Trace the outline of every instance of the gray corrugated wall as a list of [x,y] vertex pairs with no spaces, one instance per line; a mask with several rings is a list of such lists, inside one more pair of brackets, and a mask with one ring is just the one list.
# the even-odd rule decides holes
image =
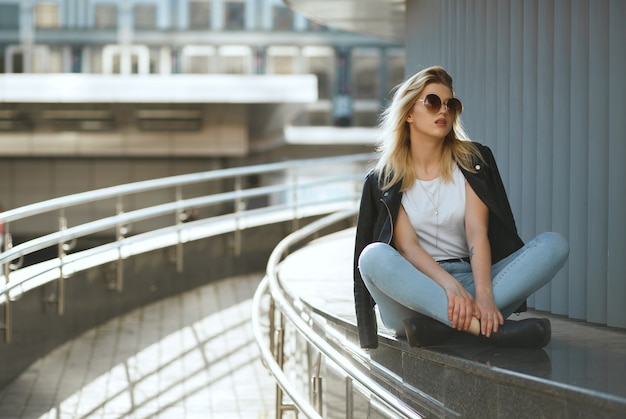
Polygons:
[[626,0],[407,0],[407,76],[428,65],[441,64],[453,74],[457,94],[465,103],[464,123],[471,137],[492,147],[500,167],[522,238],[526,241],[542,231],[558,231],[568,238],[571,249],[568,264],[549,285],[536,293],[528,302],[536,308],[575,318],[622,328],[626,328]]

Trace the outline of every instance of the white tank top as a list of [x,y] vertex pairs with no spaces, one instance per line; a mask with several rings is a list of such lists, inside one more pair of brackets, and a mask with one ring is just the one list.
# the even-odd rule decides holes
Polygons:
[[413,186],[403,194],[402,204],[417,235],[422,248],[436,260],[440,260],[467,257],[469,253],[465,229],[465,209],[466,203],[465,184],[466,180],[459,168],[455,165],[452,176],[454,182],[445,182],[439,177],[433,180],[425,181],[416,180]]

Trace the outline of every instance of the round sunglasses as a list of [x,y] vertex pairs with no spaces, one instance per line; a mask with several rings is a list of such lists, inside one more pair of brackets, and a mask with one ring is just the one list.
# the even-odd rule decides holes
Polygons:
[[461,114],[463,106],[460,100],[456,98],[451,98],[446,101],[442,103],[441,99],[438,95],[434,94],[427,94],[424,99],[419,99],[419,101],[423,102],[425,109],[429,112],[434,113],[438,113],[441,109],[442,105],[446,107],[446,111],[448,111],[457,115]]

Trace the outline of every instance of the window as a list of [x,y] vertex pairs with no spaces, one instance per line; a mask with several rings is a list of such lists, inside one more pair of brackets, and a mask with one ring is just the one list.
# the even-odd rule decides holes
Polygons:
[[387,91],[391,92],[392,89],[403,81],[405,77],[404,70],[405,72],[405,56],[403,50],[390,51],[385,61],[386,61],[388,69],[388,78]]
[[59,15],[58,4],[50,2],[43,2],[35,5],[34,9],[34,13],[35,27],[38,29],[53,29],[59,27]]
[[11,68],[9,69],[11,73],[23,73],[24,71],[24,55],[22,51],[18,51],[14,53],[13,53],[11,57],[11,62],[9,63],[5,63],[5,66],[10,65]]
[[305,47],[302,52],[304,59],[305,66],[304,71],[306,73],[311,73],[316,75],[318,80],[318,99],[330,99],[332,95],[332,89],[334,78],[334,71],[335,67],[334,56],[334,52],[332,48],[320,47]]
[[16,4],[0,4],[0,30],[19,30],[19,6]]
[[284,6],[273,6],[273,29],[281,31],[288,31],[293,30],[293,14],[292,10]]
[[296,47],[292,47],[270,46],[267,51],[267,74],[292,74],[296,73],[296,69],[297,59],[299,55],[298,49]]
[[156,28],[156,6],[151,4],[139,4],[135,5],[134,12],[134,28],[141,30],[148,30]]
[[373,99],[377,100],[379,97],[379,79],[378,74],[379,72],[380,58],[376,51],[370,52],[355,52],[352,61],[352,74],[353,94],[355,99]]
[[189,4],[189,28],[199,30],[207,30],[210,26],[211,13],[210,15],[211,4],[209,0],[191,0]]
[[95,25],[96,29],[106,30],[109,29],[117,29],[117,6],[112,4],[101,4],[95,6]]
[[220,64],[220,73],[229,74],[250,74],[252,67],[252,52],[250,48],[246,46],[224,46],[219,48]]
[[232,30],[240,30],[244,29],[245,6],[243,0],[229,0],[225,2],[225,20],[224,25],[225,29]]
[[211,66],[211,57],[207,56],[191,56],[187,58],[188,62],[187,67],[187,73],[192,74],[205,74],[210,72]]
[[182,72],[188,74],[203,74],[215,72],[216,64],[216,52],[214,47],[210,46],[190,45],[183,47],[181,54]]

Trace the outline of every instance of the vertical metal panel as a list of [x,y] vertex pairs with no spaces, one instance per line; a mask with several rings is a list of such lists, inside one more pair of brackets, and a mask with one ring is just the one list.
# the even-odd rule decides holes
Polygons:
[[[497,9],[497,4],[498,0],[487,0],[485,7],[486,18],[484,24],[485,24],[486,40],[484,56],[484,90],[482,94],[484,104],[483,109],[483,118],[476,121],[485,126],[485,137],[477,140],[493,147],[498,135],[498,123],[497,119],[498,97],[496,82],[498,73],[498,63],[496,51],[498,46],[497,19],[497,13],[493,12]],[[480,96],[477,98],[480,103]]]
[[[570,12],[571,8],[569,0],[556,0],[554,8],[554,60],[553,64],[554,72],[550,79],[553,84],[553,110],[552,114],[554,155],[552,177],[553,192],[552,199],[552,230],[563,234],[570,242],[570,246],[573,247],[569,230],[569,220],[570,196],[569,192],[570,142],[570,114],[569,105],[571,101],[570,88],[570,65],[569,54],[571,42],[570,35]],[[554,313],[567,315],[569,308],[569,263],[551,282],[551,309]]]
[[526,0],[523,4],[522,19],[523,23],[522,30],[522,56],[521,127],[522,136],[521,143],[521,200],[520,225],[522,238],[528,240],[536,235],[537,179],[537,143],[538,139],[537,124],[537,51],[538,47],[537,36],[537,0]]
[[[510,64],[509,55],[510,45],[509,22],[509,1],[499,1],[496,8],[497,18],[496,22],[497,42],[497,75],[496,82],[497,100],[495,104],[495,111],[497,127],[497,136],[493,142],[495,156],[501,168],[505,168],[508,161],[509,139],[509,107],[510,103],[509,98]],[[509,183],[508,170],[501,170],[501,174],[505,185]],[[468,120],[468,128],[472,122]]]
[[[529,106],[535,107],[536,125],[536,182],[537,194],[535,199],[536,225],[536,232],[552,231],[552,198],[553,194],[552,179],[552,170],[554,154],[553,128],[554,124],[553,99],[554,49],[554,43],[545,41],[554,39],[554,6],[552,2],[539,1],[537,12],[537,68],[536,87],[528,87],[536,96],[535,102],[531,100]],[[534,300],[528,302],[540,310],[550,310],[552,284],[543,288],[535,293]],[[557,105],[563,106],[557,99]],[[525,113],[529,110],[525,107]],[[565,313],[565,308],[561,313]]]
[[[508,134],[506,139],[508,143],[509,153],[505,158],[506,166],[503,167],[508,171],[508,187],[509,199],[518,224],[522,221],[521,210],[521,201],[522,183],[524,179],[524,168],[522,162],[522,151],[523,133],[522,117],[523,109],[522,105],[523,57],[523,13],[522,2],[514,1],[509,4],[510,10],[509,14],[510,22],[509,49],[510,69],[508,76],[509,101],[505,109],[508,114]],[[528,167],[528,172],[533,171],[534,167]],[[519,231],[523,235],[523,228]]]
[[607,274],[608,281],[607,288],[607,325],[626,328],[626,174],[626,107],[624,99],[626,95],[626,82],[624,77],[626,70],[626,3],[622,0],[611,0],[609,4],[609,43],[605,49],[609,62],[609,81],[608,86],[609,112],[608,179],[608,211],[607,215],[608,235],[607,251],[608,255]]
[[475,16],[475,22],[474,26],[476,31],[472,53],[473,61],[471,67],[473,72],[469,76],[468,83],[473,87],[469,97],[482,98],[482,100],[473,101],[471,108],[475,112],[470,116],[477,121],[482,121],[473,133],[471,138],[485,144],[488,129],[493,125],[493,120],[485,118],[487,102],[495,103],[495,96],[491,94],[494,90],[486,86],[490,85],[487,77],[476,77],[475,75],[484,72],[493,72],[492,64],[484,59],[489,55],[486,53],[487,47],[487,27],[486,23],[487,15],[487,0],[477,0],[474,6]]
[[[520,163],[521,195],[519,218],[519,226],[522,238],[526,241],[531,239],[537,234],[536,223],[538,162],[537,157],[538,142],[537,121],[537,51],[538,47],[537,37],[537,0],[527,0],[523,3],[522,18],[522,62],[521,122],[521,130],[522,134],[521,145]],[[534,307],[539,308],[533,296],[529,301]]]
[[608,165],[609,129],[609,62],[605,48],[609,43],[609,25],[608,8],[592,6],[589,11],[589,123],[587,139],[589,167],[587,199],[589,203],[588,214],[587,266],[586,279],[587,308],[586,319],[598,323],[606,323],[607,283],[607,237]]
[[[570,260],[550,284],[530,299],[531,305],[557,314],[626,328],[626,128],[626,47],[626,4],[621,0],[596,1],[586,0],[481,0],[426,2],[407,0],[408,10],[428,7],[434,11],[438,29],[428,24],[430,17],[420,16],[421,27],[410,22],[407,49],[408,58],[422,67],[442,63],[455,77],[456,90],[466,105],[464,122],[471,137],[493,147],[522,236],[525,240],[544,231],[557,231],[570,241]],[[413,43],[412,39],[428,39],[428,48],[423,47],[424,42]]]
[[587,311],[586,285],[587,257],[586,251],[588,202],[587,197],[588,165],[587,155],[588,149],[588,105],[589,93],[588,89],[589,73],[589,32],[588,23],[587,0],[573,0],[572,4],[571,23],[571,82],[570,86],[571,98],[570,106],[571,118],[571,160],[569,186],[570,190],[570,240],[575,244],[570,251],[569,304],[568,314],[573,318],[584,319]]

